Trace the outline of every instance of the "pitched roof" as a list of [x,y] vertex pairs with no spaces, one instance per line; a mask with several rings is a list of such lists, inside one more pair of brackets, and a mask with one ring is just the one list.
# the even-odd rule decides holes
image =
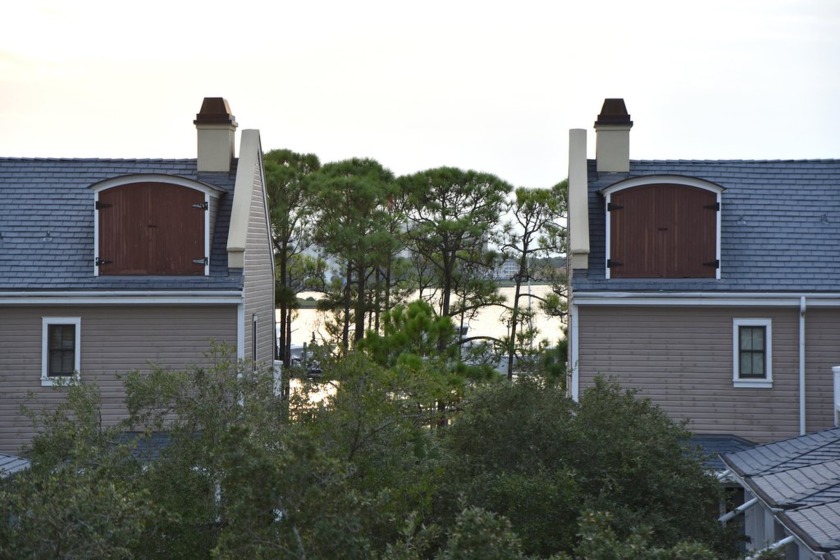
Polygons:
[[[230,273],[227,266],[226,242],[236,170],[235,165],[230,173],[197,173],[195,159],[52,159],[0,158],[0,285],[0,293],[16,291],[98,291],[197,290],[241,290],[242,278],[240,272]],[[92,274],[94,255],[94,194],[90,186],[106,179],[132,174],[163,174],[186,178],[207,184],[222,192],[211,247],[210,275],[185,277],[165,276],[96,276]]]
[[[711,161],[631,160],[629,173],[597,174],[594,159],[588,162],[589,198],[590,251],[588,271],[575,271],[574,290],[749,292],[754,291],[789,292],[796,291],[837,292],[840,273],[840,160],[743,161],[739,160]],[[650,175],[675,175],[698,178],[715,183],[724,188],[721,207],[721,279],[605,279],[605,204],[599,191],[621,180]]]
[[781,522],[814,551],[840,551],[840,427],[795,438],[757,446],[753,448],[723,455],[722,460],[744,483],[750,490],[771,508],[782,511],[778,515]]
[[0,478],[4,478],[11,475],[29,468],[31,462],[27,459],[10,455],[0,454]]
[[715,471],[722,471],[725,467],[720,457],[722,454],[732,453],[754,447],[756,444],[738,436],[727,434],[693,434],[690,441],[691,446],[700,449],[701,456],[705,458],[704,465],[708,468]]

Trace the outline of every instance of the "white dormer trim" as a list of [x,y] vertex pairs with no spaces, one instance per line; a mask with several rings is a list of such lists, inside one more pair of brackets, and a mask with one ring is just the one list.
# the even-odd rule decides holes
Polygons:
[[144,182],[153,182],[164,183],[188,188],[202,192],[204,196],[204,202],[209,206],[204,215],[204,253],[207,258],[204,268],[204,275],[209,277],[211,246],[210,210],[211,200],[217,201],[223,192],[216,187],[182,177],[163,174],[131,174],[112,178],[94,184],[89,187],[94,193],[94,254],[93,273],[94,277],[99,277],[99,269],[96,263],[99,256],[99,212],[98,205],[100,193],[111,188]]
[[721,225],[723,205],[722,200],[722,192],[726,189],[715,183],[694,177],[663,174],[630,178],[613,184],[600,191],[605,200],[604,210],[605,216],[605,279],[611,279],[610,269],[607,264],[611,258],[611,223],[609,207],[613,193],[637,187],[665,184],[698,188],[715,193],[716,201],[720,208],[716,216],[716,259],[719,264],[715,273],[715,279],[720,280],[722,267],[721,254]]

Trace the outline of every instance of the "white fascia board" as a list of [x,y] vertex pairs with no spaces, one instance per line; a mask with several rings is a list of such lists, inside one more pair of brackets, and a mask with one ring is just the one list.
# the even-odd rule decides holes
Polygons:
[[221,291],[214,292],[85,292],[58,292],[34,294],[30,292],[7,293],[0,295],[0,305],[145,305],[154,304],[177,305],[222,305],[239,304],[243,297],[241,292]]
[[575,304],[579,306],[666,306],[683,307],[689,306],[704,307],[716,306],[735,307],[800,307],[802,298],[806,298],[809,307],[840,307],[840,294],[799,293],[793,294],[751,293],[710,293],[706,292],[664,293],[656,293],[642,294],[635,292],[578,292],[574,294]]

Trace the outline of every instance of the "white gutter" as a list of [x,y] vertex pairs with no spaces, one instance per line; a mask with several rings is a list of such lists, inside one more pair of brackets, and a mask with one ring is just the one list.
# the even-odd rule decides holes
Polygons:
[[759,502],[759,498],[755,497],[750,500],[739,506],[735,509],[725,514],[719,518],[719,522],[724,523],[728,521],[745,512],[745,511]]
[[810,307],[840,307],[840,294],[811,293],[779,294],[748,292],[750,293],[726,292],[652,292],[647,293],[633,292],[578,292],[574,294],[578,305],[642,306],[736,306],[791,307],[800,307],[802,298],[807,298]]
[[238,304],[242,299],[242,293],[238,291],[201,292],[197,291],[183,292],[74,292],[33,294],[32,292],[22,293],[5,293],[0,296],[0,305],[110,305],[141,304],[146,305],[157,304]]
[[805,355],[806,343],[805,328],[806,324],[805,317],[807,305],[805,296],[801,296],[800,301],[799,328],[799,417],[800,435],[806,435],[806,366]]

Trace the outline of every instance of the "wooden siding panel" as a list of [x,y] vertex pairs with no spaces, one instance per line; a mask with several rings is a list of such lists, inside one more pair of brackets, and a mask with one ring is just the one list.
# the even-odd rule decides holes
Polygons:
[[206,257],[204,249],[204,211],[193,206],[204,202],[204,192],[182,186],[159,183],[136,183],[103,190],[99,194],[100,209],[99,256],[109,262],[100,265],[99,270],[102,275],[199,275],[204,273],[204,264],[195,264],[192,260]]
[[0,340],[4,349],[0,357],[0,453],[14,453],[34,435],[28,419],[20,414],[20,406],[27,403],[27,393],[34,393],[36,406],[50,408],[63,398],[64,390],[41,386],[41,339],[42,317],[81,317],[81,381],[96,383],[102,392],[102,416],[105,423],[114,423],[125,415],[122,383],[116,375],[134,370],[150,371],[152,363],[171,369],[183,369],[193,364],[205,364],[212,340],[234,347],[236,342],[236,306],[191,306],[69,307],[8,307],[0,309]]
[[[272,364],[275,351],[275,313],[273,256],[268,223],[265,193],[259,163],[254,173],[254,186],[252,194],[245,255],[244,278],[245,322],[245,355],[247,359],[266,364]],[[256,314],[258,327],[257,355],[253,356],[252,319]]]
[[713,192],[697,188],[675,185],[652,185],[632,188],[611,194],[610,231],[610,244],[611,260],[615,264],[611,269],[611,275],[616,278],[647,277],[714,277],[716,268],[710,264],[716,260],[716,196]]
[[[798,310],[782,309],[693,308],[689,309],[664,308],[598,307],[579,308],[579,372],[582,391],[592,385],[595,376],[611,377],[627,388],[634,388],[660,406],[674,419],[687,420],[689,429],[698,433],[730,433],[756,441],[765,441],[798,435]],[[737,318],[770,318],[773,322],[773,388],[733,388],[732,319]]]

